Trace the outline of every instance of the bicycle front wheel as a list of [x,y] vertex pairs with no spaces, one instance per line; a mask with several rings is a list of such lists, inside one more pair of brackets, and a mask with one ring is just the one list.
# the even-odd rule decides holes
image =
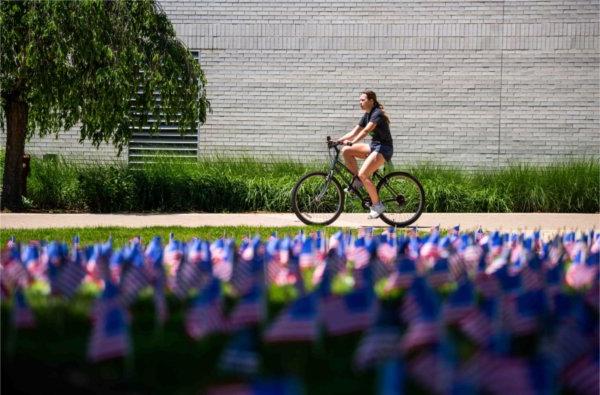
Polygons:
[[304,223],[310,225],[326,225],[330,224],[336,220],[342,212],[344,205],[344,194],[338,181],[334,178],[328,179],[327,173],[321,172],[314,172],[306,175],[301,178],[294,187],[292,191],[292,208],[297,217]]
[[386,210],[380,217],[383,221],[392,226],[405,227],[415,222],[421,215],[425,206],[425,195],[423,187],[415,177],[405,172],[394,172],[388,174],[380,180],[377,186],[377,190],[379,194],[380,200],[385,204]]

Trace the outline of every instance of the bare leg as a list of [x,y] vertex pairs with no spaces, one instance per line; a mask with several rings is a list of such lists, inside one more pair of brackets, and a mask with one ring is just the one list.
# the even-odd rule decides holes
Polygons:
[[355,144],[351,146],[345,146],[342,150],[342,154],[344,158],[344,162],[353,175],[358,175],[358,166],[356,158],[360,158],[362,159],[367,158],[370,153],[370,149],[369,145],[365,144]]
[[371,175],[380,167],[386,162],[383,156],[377,152],[372,152],[367,158],[364,162],[358,174],[359,178],[363,184],[371,199],[373,205],[379,203],[379,197],[377,193],[376,188],[371,179]]

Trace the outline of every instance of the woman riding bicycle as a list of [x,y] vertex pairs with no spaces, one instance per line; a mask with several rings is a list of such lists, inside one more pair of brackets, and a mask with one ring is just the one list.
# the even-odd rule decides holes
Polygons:
[[[372,219],[377,218],[385,211],[385,207],[380,200],[375,186],[371,180],[372,174],[387,161],[390,161],[393,154],[393,143],[389,127],[389,118],[384,110],[384,106],[379,103],[375,93],[369,89],[361,93],[359,100],[360,107],[365,113],[353,130],[337,140],[350,145],[343,147],[342,152],[346,165],[355,177],[347,192],[352,192],[352,188],[356,190],[364,186],[372,202],[368,218]],[[372,136],[372,140],[370,145],[364,143],[356,144],[368,135]],[[360,169],[358,169],[356,158],[365,159]]]

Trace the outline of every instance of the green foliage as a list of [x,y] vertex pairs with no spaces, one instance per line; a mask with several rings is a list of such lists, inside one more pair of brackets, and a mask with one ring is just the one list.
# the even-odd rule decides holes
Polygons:
[[[326,165],[312,164],[306,165],[294,162],[260,162],[249,159],[227,159],[213,158],[191,163],[162,157],[155,163],[133,168],[123,164],[101,165],[76,165],[62,160],[48,161],[33,158],[28,186],[28,198],[34,209],[97,212],[250,212],[255,211],[290,212],[290,191],[301,175],[316,169],[323,169]],[[516,165],[500,170],[470,172],[430,165],[422,165],[407,169],[420,179],[426,192],[426,212],[598,212],[600,208],[600,164],[594,160],[584,161],[559,163],[544,167]],[[352,200],[347,199],[346,212],[363,212],[362,208]]]
[[168,241],[169,235],[172,231],[177,240],[188,241],[194,237],[206,240],[215,240],[222,237],[232,238],[238,241],[245,237],[259,236],[266,241],[270,235],[274,233],[281,237],[286,235],[295,236],[301,231],[310,232],[321,229],[327,238],[337,230],[328,230],[327,228],[309,227],[251,227],[243,226],[235,227],[231,226],[217,227],[204,226],[200,227],[182,227],[170,226],[168,227],[148,227],[142,228],[108,227],[62,228],[27,229],[3,229],[0,235],[0,244],[4,246],[10,237],[14,236],[17,241],[25,243],[32,240],[44,241],[48,242],[55,241],[70,243],[74,236],[79,236],[81,245],[86,245],[104,242],[111,236],[115,247],[126,246],[134,236],[139,236],[143,243],[148,243],[154,236],[160,236],[164,245]]
[[[0,100],[3,108],[8,101],[21,100],[28,104],[28,136],[36,132],[42,135],[70,128],[81,120],[81,140],[88,139],[95,145],[112,140],[120,150],[127,142],[134,128],[146,124],[148,112],[157,120],[153,125],[178,119],[181,129],[195,128],[198,121],[204,122],[209,105],[204,90],[206,82],[203,72],[188,50],[177,38],[174,30],[166,15],[153,0],[126,1],[120,0],[54,1],[50,0],[18,1],[0,1]],[[158,103],[154,97],[154,91],[160,91],[161,99]]]

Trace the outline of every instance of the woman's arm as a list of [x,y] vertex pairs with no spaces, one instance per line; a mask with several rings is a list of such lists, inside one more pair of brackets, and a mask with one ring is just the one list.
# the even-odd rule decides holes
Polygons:
[[356,125],[351,132],[348,133],[339,139],[338,141],[349,141],[353,138],[360,132],[362,128],[360,125]]
[[[350,137],[350,141],[353,145],[354,144],[361,140],[368,135],[368,133],[372,131],[376,128],[376,124],[372,122],[369,122],[366,127],[361,130],[357,131],[358,132],[356,136],[354,136],[354,135]],[[353,129],[353,133],[356,129],[356,127],[354,131]]]

